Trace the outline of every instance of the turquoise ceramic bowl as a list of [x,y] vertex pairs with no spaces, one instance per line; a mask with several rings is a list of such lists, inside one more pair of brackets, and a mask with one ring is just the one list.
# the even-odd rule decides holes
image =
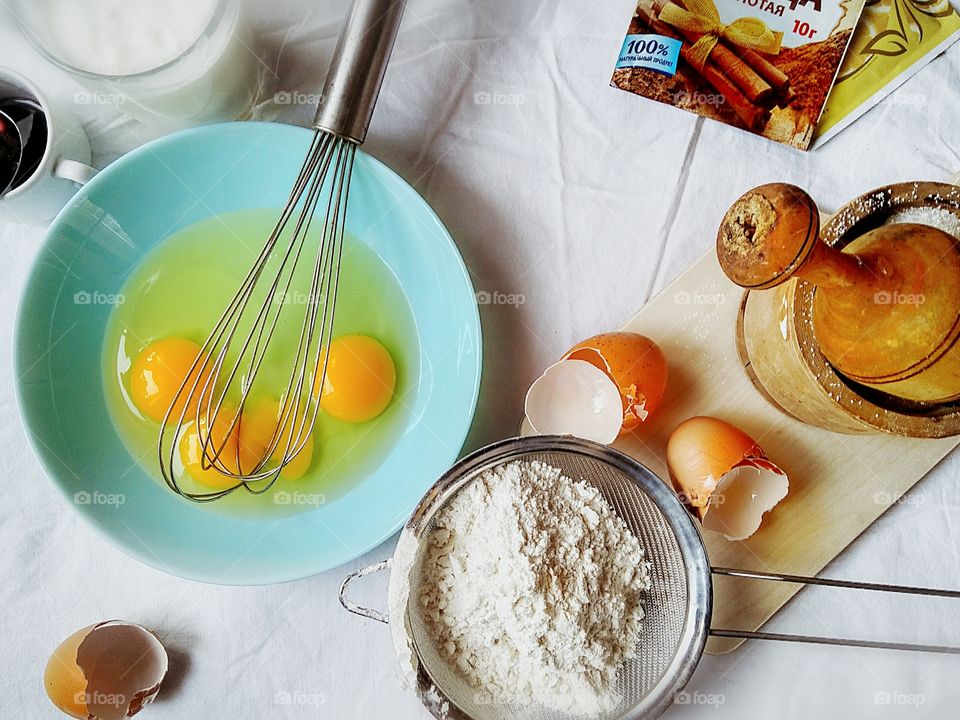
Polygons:
[[54,223],[33,268],[22,298],[15,340],[15,358],[20,408],[30,440],[48,475],[74,508],[115,546],[144,563],[182,577],[220,584],[267,584],[301,578],[338,566],[379,544],[399,529],[425,492],[457,458],[474,415],[481,372],[481,334],[475,296],[468,273],[448,232],[420,196],[393,172],[367,154],[357,154],[346,228],[379,254],[397,276],[412,306],[419,336],[420,372],[408,427],[379,469],[342,497],[315,510],[284,519],[248,519],[212,512],[177,496],[146,475],[126,451],[109,418],[102,385],[101,350],[110,307],[89,299],[118,293],[129,273],[152,248],[176,231],[213,215],[246,209],[283,206],[313,134],[308,130],[279,124],[232,123],[194,129],[155,141],[118,160],[82,189]]

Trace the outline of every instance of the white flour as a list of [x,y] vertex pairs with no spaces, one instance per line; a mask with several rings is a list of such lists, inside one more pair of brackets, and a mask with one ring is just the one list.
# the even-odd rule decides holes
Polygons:
[[419,600],[425,621],[444,657],[475,690],[478,702],[535,706],[592,716],[615,706],[620,700],[615,690],[617,671],[635,653],[644,614],[642,599],[650,584],[650,566],[638,541],[593,486],[567,478],[557,469],[539,462],[513,462],[488,471],[469,483],[440,513],[428,541]]

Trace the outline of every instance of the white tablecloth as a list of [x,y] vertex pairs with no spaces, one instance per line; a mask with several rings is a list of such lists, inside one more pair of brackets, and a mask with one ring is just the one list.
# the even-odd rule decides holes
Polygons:
[[[573,341],[620,324],[710,245],[720,216],[737,194],[762,181],[786,180],[804,186],[828,209],[883,183],[919,179],[944,180],[960,168],[960,45],[956,45],[887,101],[819,150],[806,155],[607,86],[634,0],[551,2],[535,0],[411,0],[367,147],[421,191],[450,228],[481,291],[521,294],[523,304],[482,307],[486,352],[482,399],[468,449],[499,438],[517,425],[526,386]],[[42,687],[42,666],[57,643],[80,626],[117,616],[155,628],[172,652],[173,670],[157,702],[143,718],[425,718],[425,710],[401,685],[387,628],[343,613],[336,600],[338,582],[350,570],[391,555],[393,540],[346,567],[303,581],[274,587],[232,588],[194,584],[140,565],[113,548],[80,522],[41,473],[21,428],[14,399],[11,342],[18,295],[45,228],[0,225],[0,483],[0,707],[22,718],[55,716]],[[753,642],[727,657],[703,659],[684,699],[668,718],[954,717],[960,697],[960,659],[939,656]],[[960,460],[953,456],[936,469],[827,570],[832,577],[960,587]],[[923,641],[960,639],[958,604],[817,589],[804,591],[767,626],[772,630]],[[314,93],[327,67],[346,2],[258,1],[256,25],[264,42],[264,61],[277,72],[277,88]],[[155,134],[108,107],[78,104],[100,168]],[[38,56],[8,24],[0,29],[1,62],[27,74],[51,93],[69,100],[79,86]],[[313,110],[305,106],[262,107],[261,116],[305,124]],[[380,577],[357,589],[358,600],[382,605],[386,584]]]

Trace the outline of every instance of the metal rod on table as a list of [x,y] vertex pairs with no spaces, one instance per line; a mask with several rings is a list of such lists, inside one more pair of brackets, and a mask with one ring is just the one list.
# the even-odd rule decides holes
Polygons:
[[885,592],[960,599],[960,591],[910,586],[893,585],[801,576],[779,573],[771,573],[755,571],[748,571],[725,568],[712,568],[712,573],[720,575],[750,579],[767,580],[801,584]]
[[[713,574],[742,578],[841,588],[937,597],[960,598],[960,591],[897,585],[870,583],[755,571],[749,571],[726,568],[710,568]],[[709,634],[715,637],[764,640],[825,645],[922,652],[945,654],[960,654],[960,647],[862,640],[735,630],[719,629],[710,629]]]
[[847,639],[785,634],[717,629],[710,629],[709,634],[715,637],[762,640],[853,647],[947,654],[960,654],[960,647],[930,645]]

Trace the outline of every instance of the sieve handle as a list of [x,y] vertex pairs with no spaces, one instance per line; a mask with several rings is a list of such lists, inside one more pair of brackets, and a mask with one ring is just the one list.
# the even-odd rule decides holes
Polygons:
[[392,563],[390,559],[368,566],[350,574],[342,581],[339,591],[339,600],[344,609],[353,614],[385,624],[389,624],[389,619],[383,612],[354,604],[347,599],[347,592],[348,586],[358,579],[389,569]]
[[[749,579],[872,591],[960,599],[960,591],[910,586],[870,583],[755,571],[749,571],[726,568],[711,568],[712,574]],[[960,647],[887,642],[799,635],[720,629],[710,629],[709,634],[716,637],[763,640],[882,649],[951,654],[960,654]]]
[[872,583],[834,579],[802,576],[779,573],[774,573],[717,567],[710,570],[714,574],[749,579],[766,580],[799,584],[874,591],[960,599],[960,591],[921,587]]
[[760,640],[864,648],[909,651],[945,654],[960,654],[960,647],[887,642],[839,638],[746,631],[717,629],[710,629],[709,634],[714,637]]

